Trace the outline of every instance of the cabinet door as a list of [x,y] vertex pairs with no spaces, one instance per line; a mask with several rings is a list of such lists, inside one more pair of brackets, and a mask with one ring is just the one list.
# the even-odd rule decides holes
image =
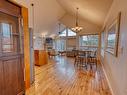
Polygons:
[[4,76],[5,79],[4,80],[5,84],[4,82],[4,88],[5,90],[4,95],[17,95],[17,94],[22,92],[23,90],[23,81],[22,72],[20,60],[19,61],[18,57],[15,56],[15,59],[14,57],[10,59],[5,59],[3,60],[4,68],[4,73],[5,71]]
[[3,93],[4,89],[3,84],[4,84],[3,73],[3,65],[1,60],[0,62],[0,95],[5,95]]

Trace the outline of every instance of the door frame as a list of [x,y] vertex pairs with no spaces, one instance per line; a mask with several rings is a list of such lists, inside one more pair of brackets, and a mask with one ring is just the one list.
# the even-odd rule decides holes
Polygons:
[[30,48],[29,43],[30,45],[29,36],[29,31],[28,16],[28,8],[20,4],[13,0],[6,0],[9,2],[21,7],[21,13],[22,23],[21,21],[22,24],[24,36],[24,73],[25,87],[26,89],[30,88]]

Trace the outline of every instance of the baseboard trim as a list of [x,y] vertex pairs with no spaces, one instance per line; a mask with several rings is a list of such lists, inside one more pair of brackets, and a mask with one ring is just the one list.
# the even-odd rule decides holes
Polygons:
[[103,71],[107,81],[112,94],[112,95],[116,95],[114,93],[111,85],[106,72],[104,68],[104,66],[101,61],[100,62],[102,66]]

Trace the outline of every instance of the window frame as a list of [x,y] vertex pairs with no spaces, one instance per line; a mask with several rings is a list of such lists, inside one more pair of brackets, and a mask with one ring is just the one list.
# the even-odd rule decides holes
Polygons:
[[82,38],[78,40],[80,40],[80,47],[93,47],[98,48],[99,46],[99,34],[84,34],[86,35],[82,35],[79,37],[88,36],[86,37],[91,36],[97,35],[98,37],[98,41],[97,45],[83,45],[82,43],[83,39]]

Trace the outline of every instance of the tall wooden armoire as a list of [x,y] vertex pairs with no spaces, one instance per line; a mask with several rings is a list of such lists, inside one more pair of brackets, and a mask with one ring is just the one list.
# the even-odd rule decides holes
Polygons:
[[6,0],[0,0],[0,95],[23,95],[24,93],[24,71],[24,66],[23,41],[23,35],[21,27],[22,27],[21,22],[21,7],[17,6],[18,5],[13,4]]

